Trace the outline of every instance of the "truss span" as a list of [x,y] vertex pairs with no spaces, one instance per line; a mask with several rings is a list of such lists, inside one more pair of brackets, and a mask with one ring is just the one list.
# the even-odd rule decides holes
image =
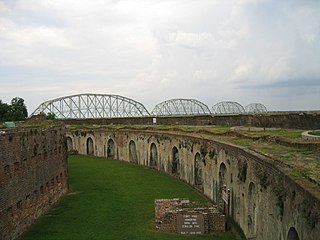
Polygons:
[[31,115],[34,115],[42,113],[49,114],[49,113],[54,114],[57,118],[61,119],[66,118],[102,118],[125,117],[131,117],[148,116],[150,115],[144,105],[134,100],[118,95],[90,94],[81,94],[77,95],[67,96],[47,101],[42,103]]
[[156,105],[152,112],[151,111],[151,115],[158,116],[164,116],[183,115],[192,115],[207,114],[211,114],[210,110],[207,105],[197,100],[193,99],[171,99],[160,103]]
[[216,114],[241,114],[245,112],[245,111],[244,107],[240,104],[236,102],[228,101],[223,101],[225,102],[220,102],[216,104],[212,107],[212,112]]
[[267,109],[263,104],[259,103],[252,103],[248,105],[245,108],[246,113],[264,113],[268,111]]

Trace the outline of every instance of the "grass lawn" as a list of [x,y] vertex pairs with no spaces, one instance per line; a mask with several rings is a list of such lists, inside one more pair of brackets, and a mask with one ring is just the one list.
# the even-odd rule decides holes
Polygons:
[[281,129],[283,130],[263,131],[246,131],[245,133],[246,135],[255,136],[267,136],[265,135],[272,136],[280,137],[293,138],[301,138],[303,130],[295,130]]
[[137,240],[144,239],[148,240],[153,239],[236,239],[230,232],[226,233],[197,236],[186,236],[156,232],[153,228],[154,210],[154,200],[157,198],[165,198],[184,197],[204,203],[208,201],[191,188],[185,184],[177,180],[159,172],[123,162],[94,157],[84,156],[71,156],[69,159],[69,177],[70,191],[68,195],[62,198],[58,204],[54,206],[51,210],[37,221],[21,238],[23,240],[33,239],[42,240],[74,240],[123,239]]
[[317,136],[320,136],[320,130],[315,130],[317,131],[310,131],[309,134]]

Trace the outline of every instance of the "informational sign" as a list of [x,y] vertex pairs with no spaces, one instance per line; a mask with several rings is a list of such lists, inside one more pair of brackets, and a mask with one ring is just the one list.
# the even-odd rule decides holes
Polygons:
[[157,123],[157,119],[155,117],[151,120],[154,122],[152,123],[156,125]]
[[202,214],[178,214],[177,217],[177,233],[182,234],[192,234],[190,235],[197,234],[204,234],[204,218]]

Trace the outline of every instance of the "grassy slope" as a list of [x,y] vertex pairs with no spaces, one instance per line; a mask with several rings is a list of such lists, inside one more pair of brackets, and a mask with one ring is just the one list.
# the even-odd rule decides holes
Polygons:
[[309,134],[317,136],[320,136],[320,130],[315,130],[317,131],[310,131]]
[[69,159],[69,166],[70,194],[62,199],[51,211],[40,219],[21,239],[26,240],[31,239],[44,240],[59,239],[59,240],[82,239],[86,240],[91,239],[155,239],[236,239],[229,233],[216,235],[196,236],[182,236],[174,234],[168,234],[156,232],[152,229],[154,214],[154,198],[163,198],[184,197],[201,202],[206,202],[206,200],[197,194],[194,190],[183,183],[158,172],[150,170],[145,170],[144,167],[131,165],[123,162],[107,160],[102,158],[83,156],[71,156]]

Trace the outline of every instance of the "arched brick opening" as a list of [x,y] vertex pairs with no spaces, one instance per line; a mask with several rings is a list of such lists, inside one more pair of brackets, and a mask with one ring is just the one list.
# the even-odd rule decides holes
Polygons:
[[218,196],[217,203],[220,209],[224,209],[224,202],[222,198],[222,193],[224,185],[227,185],[227,169],[225,164],[223,163],[221,163],[219,169],[218,183],[217,185],[218,187],[217,192]]
[[248,222],[248,234],[253,237],[256,235],[257,223],[257,197],[255,184],[252,182],[250,182],[248,192],[248,216],[247,224]]
[[67,137],[66,139],[67,143],[67,151],[72,151],[73,149],[73,142],[71,137]]
[[87,155],[94,155],[94,146],[93,141],[91,137],[88,137],[86,144],[87,150]]
[[158,155],[157,148],[155,144],[156,143],[152,143],[150,147],[150,157],[149,166],[153,167],[157,167],[158,163]]
[[113,140],[111,139],[109,139],[107,143],[107,152],[106,156],[107,155],[106,157],[110,159],[115,159],[115,144]]
[[200,153],[196,153],[194,161],[194,183],[196,188],[203,190],[203,180],[202,175],[201,158]]
[[178,176],[180,172],[179,165],[179,153],[177,148],[175,147],[173,147],[172,152],[172,157],[171,172],[173,174],[177,174]]
[[300,240],[299,236],[295,228],[293,227],[291,227],[288,232],[287,239],[288,240]]
[[129,161],[132,163],[138,164],[138,159],[137,155],[136,146],[135,142],[132,139],[129,143]]

